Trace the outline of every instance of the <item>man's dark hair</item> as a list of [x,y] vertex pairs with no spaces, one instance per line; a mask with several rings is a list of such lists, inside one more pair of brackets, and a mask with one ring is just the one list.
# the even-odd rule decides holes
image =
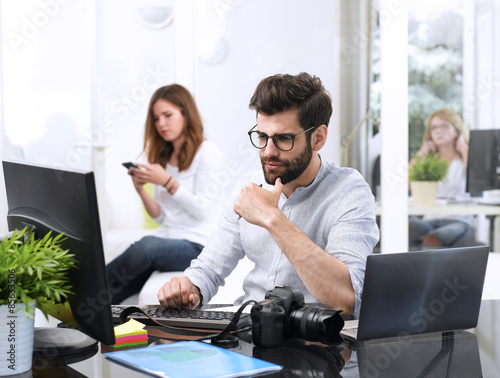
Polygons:
[[277,74],[263,79],[258,85],[250,101],[249,107],[259,113],[267,115],[274,115],[289,110],[298,109],[299,113],[299,120],[301,127],[305,130],[313,126],[328,125],[332,112],[332,102],[330,97],[319,78],[304,72],[294,76],[287,74]]

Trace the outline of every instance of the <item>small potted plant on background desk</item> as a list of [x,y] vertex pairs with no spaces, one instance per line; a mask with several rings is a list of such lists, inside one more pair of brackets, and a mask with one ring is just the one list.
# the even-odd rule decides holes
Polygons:
[[[36,240],[34,231],[30,233],[27,228],[17,231],[0,241],[0,338],[0,356],[0,376],[18,374],[30,370],[32,365],[34,325],[34,311],[35,303],[39,297],[41,302],[60,302],[71,293],[71,287],[68,275],[68,270],[75,267],[76,261],[68,250],[64,250],[60,245],[63,235],[52,237],[50,232],[44,237]],[[43,306],[38,306],[46,317],[47,313]]]
[[410,181],[410,187],[414,205],[419,206],[432,207],[436,202],[436,195],[438,186],[438,182],[444,179],[448,173],[448,169],[450,165],[449,161],[439,159],[439,154],[427,154],[423,156],[424,157],[416,155],[413,163],[408,170],[408,177]]

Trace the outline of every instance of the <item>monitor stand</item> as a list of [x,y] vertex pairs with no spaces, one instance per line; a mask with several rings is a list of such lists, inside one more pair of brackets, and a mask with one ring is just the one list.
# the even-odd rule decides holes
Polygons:
[[81,332],[71,328],[35,327],[33,353],[33,369],[70,364],[81,361],[91,357],[97,353],[98,349],[98,342]]

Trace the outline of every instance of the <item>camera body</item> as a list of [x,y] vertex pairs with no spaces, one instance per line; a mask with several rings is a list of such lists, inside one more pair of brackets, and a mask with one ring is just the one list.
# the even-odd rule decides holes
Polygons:
[[304,305],[304,299],[303,295],[299,290],[286,286],[277,286],[276,288],[267,292],[264,300],[254,305],[251,310],[252,326],[252,335],[254,344],[260,346],[281,346],[290,333],[289,315],[296,308]]
[[283,345],[286,340],[292,337],[299,337],[311,341],[319,341],[331,344],[338,344],[343,340],[339,333],[345,323],[340,314],[340,310],[329,309],[320,307],[304,305],[304,297],[300,290],[287,286],[277,286],[272,290],[267,292],[264,300],[252,306],[251,313],[253,342],[256,346],[275,347]]

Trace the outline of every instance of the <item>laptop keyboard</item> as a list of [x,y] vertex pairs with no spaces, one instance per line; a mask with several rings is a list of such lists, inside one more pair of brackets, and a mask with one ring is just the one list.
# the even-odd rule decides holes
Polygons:
[[[138,307],[155,320],[163,325],[190,328],[198,328],[220,330],[224,329],[228,325],[236,312],[204,310],[168,309],[159,306],[157,307]],[[134,319],[148,325],[156,325],[153,321],[143,314],[138,312],[129,314],[127,319]],[[114,323],[120,323],[119,319],[121,312],[131,306],[119,305],[112,305],[111,308]],[[251,324],[250,314],[242,313],[236,329],[243,328]]]
[[357,339],[357,333],[359,324],[359,320],[346,320],[343,328],[340,332],[341,336],[344,336],[351,339]]

